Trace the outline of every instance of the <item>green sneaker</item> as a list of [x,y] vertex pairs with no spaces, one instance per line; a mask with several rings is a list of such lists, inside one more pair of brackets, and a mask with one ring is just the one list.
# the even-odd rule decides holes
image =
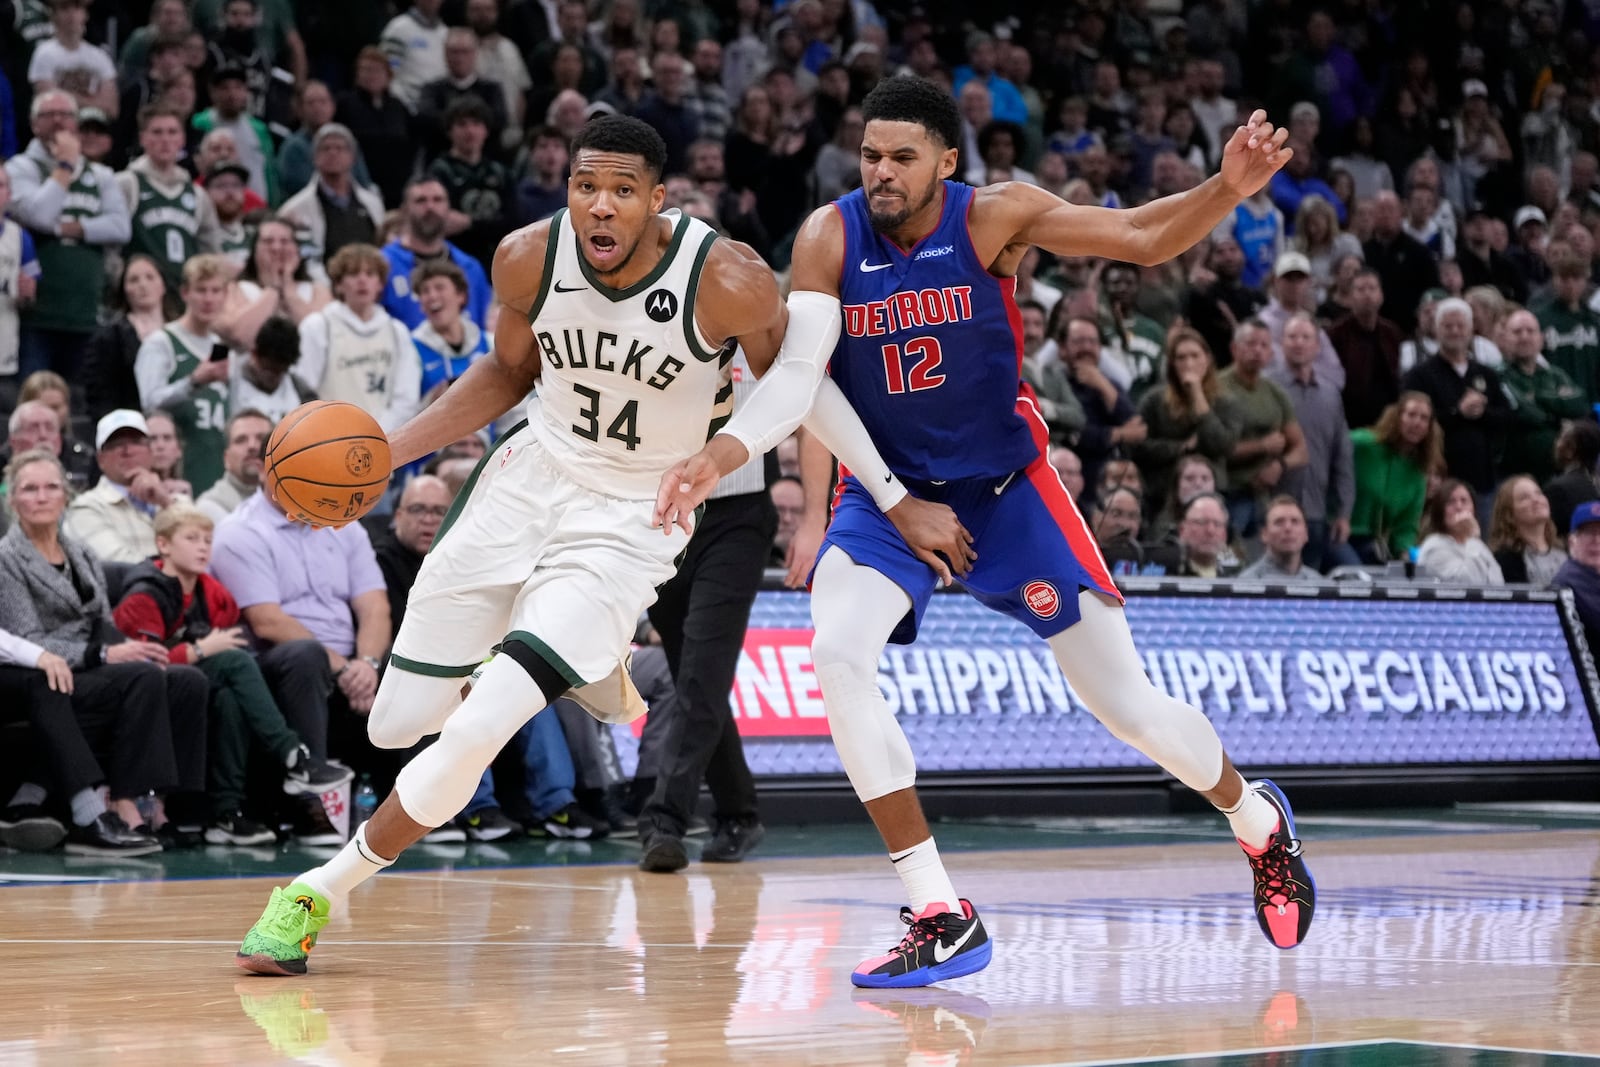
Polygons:
[[329,900],[298,881],[285,888],[274,888],[269,903],[262,916],[246,935],[236,955],[236,962],[241,968],[258,974],[286,976],[306,974],[306,959],[317,938],[318,932],[329,922]]

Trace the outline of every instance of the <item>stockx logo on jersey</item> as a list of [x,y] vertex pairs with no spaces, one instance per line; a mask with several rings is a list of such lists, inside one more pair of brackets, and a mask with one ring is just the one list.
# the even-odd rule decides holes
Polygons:
[[645,307],[646,313],[650,319],[658,323],[665,323],[671,321],[676,315],[678,311],[678,303],[676,295],[667,289],[658,289],[648,294],[645,301]]

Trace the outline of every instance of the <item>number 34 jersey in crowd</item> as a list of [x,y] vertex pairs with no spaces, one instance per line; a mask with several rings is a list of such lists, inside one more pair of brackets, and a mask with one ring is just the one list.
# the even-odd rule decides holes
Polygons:
[[1039,455],[1039,448],[1020,410],[1021,319],[1014,299],[1015,279],[994,277],[977,257],[968,232],[968,215],[975,189],[946,180],[938,227],[909,250],[903,250],[872,228],[865,194],[860,188],[834,202],[845,227],[845,251],[840,280],[843,328],[829,371],[862,420],[888,465],[901,478],[916,481],[949,481],[1005,475],[1023,469]]
[[695,326],[695,303],[702,270],[717,233],[704,223],[672,210],[664,214],[674,225],[672,240],[655,269],[634,285],[617,291],[599,283],[583,255],[566,209],[551,218],[541,291],[528,315],[542,365],[537,401],[530,405],[529,422],[550,456],[573,482],[593,491],[624,499],[655,499],[661,473],[674,463],[698,451],[732,413],[731,367],[733,345],[712,348]]

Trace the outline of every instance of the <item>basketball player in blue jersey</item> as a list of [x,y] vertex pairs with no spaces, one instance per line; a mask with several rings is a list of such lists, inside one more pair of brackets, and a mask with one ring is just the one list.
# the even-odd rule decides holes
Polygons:
[[[707,439],[731,405],[730,363],[736,342],[757,374],[797,361],[810,368],[838,335],[797,330],[808,350],[791,354],[784,330],[789,315],[770,269],[748,248],[679,213],[663,214],[665,146],[657,132],[635,118],[612,116],[591,120],[574,139],[567,209],[506,237],[494,257],[494,289],[501,306],[492,354],[475,361],[438,400],[391,435],[391,453],[397,469],[503,416],[537,385],[539,397],[486,455],[460,493],[419,572],[367,725],[376,746],[403,749],[436,732],[439,739],[404,766],[390,795],[335,857],[272,892],[267,908],[235,954],[239,967],[265,975],[303,974],[318,934],[354,888],[394,862],[400,852],[464,808],[489,762],[522,724],[568,693],[604,721],[629,721],[645,709],[623,666],[636,620],[674,572],[693,521],[665,541],[652,523],[660,474]],[[944,504],[885,498],[895,532],[928,553],[960,554],[960,525]],[[870,454],[840,453],[877,475],[869,440],[840,393],[822,390],[819,402]],[[463,700],[462,685],[496,645],[501,649]],[[802,297],[795,313],[811,322],[818,317]]]
[[[785,346],[810,351],[797,334],[832,311],[843,327],[828,368],[890,473],[850,469],[813,573],[814,666],[841,761],[883,838],[910,902],[900,917],[910,928],[894,948],[857,966],[851,981],[866,987],[920,986],[974,972],[988,964],[993,948],[972,903],[959,897],[943,867],[916,794],[913,754],[876,681],[885,643],[912,641],[938,577],[883,519],[881,478],[953,508],[973,540],[948,561],[974,598],[1026,624],[1047,641],[1073,690],[1112,732],[1204,796],[1226,816],[1254,871],[1256,920],[1272,945],[1289,949],[1304,940],[1312,917],[1314,892],[1286,798],[1270,781],[1245,782],[1203,712],[1159,692],[1146,678],[1107,567],[1086,524],[1046,458],[1047,433],[1032,391],[1019,382],[1022,343],[1013,274],[1030,244],[1059,255],[1153,264],[1174,258],[1203,237],[1288,161],[1285,138],[1259,111],[1228,140],[1219,173],[1195,189],[1128,210],[1076,206],[1032,185],[1007,183],[976,189],[947,180],[956,168],[960,118],[950,94],[922,78],[896,77],[882,82],[863,100],[862,187],[810,215],[796,240],[790,308],[810,307],[809,317],[792,314]],[[763,381],[746,406],[700,453],[666,473],[658,499],[657,522],[680,521],[720,477],[764,443],[760,423],[783,424],[780,402]],[[821,443],[842,454],[816,416],[806,424]],[[796,381],[790,404],[806,399]]]

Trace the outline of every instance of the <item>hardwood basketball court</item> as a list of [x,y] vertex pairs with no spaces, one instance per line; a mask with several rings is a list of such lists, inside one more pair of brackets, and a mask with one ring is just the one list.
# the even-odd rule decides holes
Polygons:
[[1600,1050],[1600,807],[1550,806],[1301,818],[1320,892],[1317,922],[1306,945],[1284,954],[1265,943],[1248,912],[1248,868],[1212,818],[1077,819],[942,824],[956,885],[978,902],[997,946],[987,971],[929,990],[865,992],[849,986],[849,969],[896,938],[899,884],[863,829],[772,831],[762,851],[740,866],[691,865],[684,876],[645,875],[631,867],[636,845],[423,848],[355,894],[349,917],[327,927],[304,979],[266,979],[235,970],[231,952],[278,879],[236,876],[252,869],[290,873],[317,860],[306,853],[215,851],[126,866],[0,853],[0,944],[8,989],[0,1010],[0,1065],[418,1064],[723,1065],[1029,1065],[1128,1062],[1304,1065],[1594,1063]]

